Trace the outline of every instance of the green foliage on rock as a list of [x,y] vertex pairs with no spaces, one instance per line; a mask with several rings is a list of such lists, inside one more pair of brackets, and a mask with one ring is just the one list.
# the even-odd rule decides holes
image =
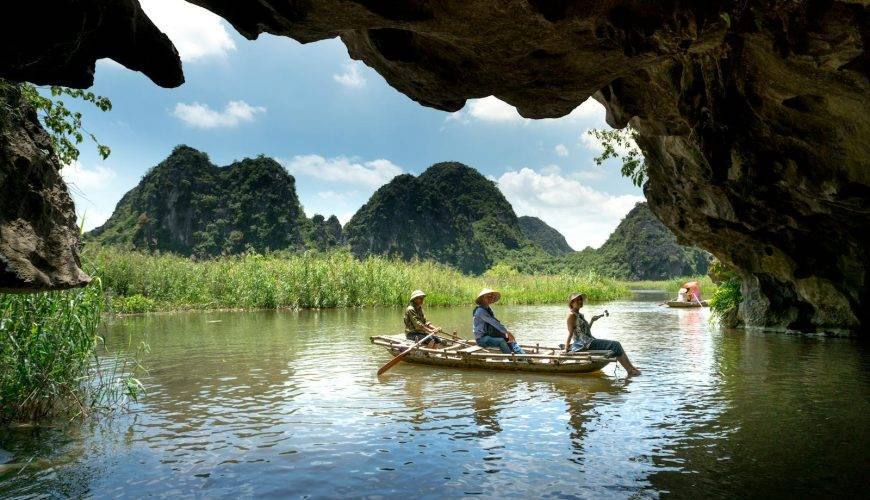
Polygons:
[[315,214],[312,218],[304,234],[305,240],[310,248],[323,252],[341,245],[343,241],[343,232],[342,227],[337,217],[333,215],[326,219],[323,215]]
[[598,140],[602,148],[602,153],[594,158],[595,163],[600,166],[608,159],[618,159],[621,163],[621,174],[630,179],[635,186],[642,187],[646,181],[647,176],[645,159],[636,142],[638,134],[630,125],[623,129],[592,129],[588,133]]
[[525,216],[520,216],[518,219],[521,229],[526,237],[549,254],[555,256],[560,256],[574,251],[567,242],[564,236],[556,230],[537,217]]
[[714,260],[711,265],[709,271],[709,275],[712,281],[719,286],[710,301],[710,308],[719,318],[723,325],[729,327],[734,327],[739,324],[738,313],[739,306],[742,301],[742,294],[741,287],[742,281],[736,269],[718,260]]
[[[247,158],[225,167],[213,166],[206,154],[184,145],[175,148],[168,158],[150,170],[136,187],[124,195],[108,222],[88,233],[87,238],[101,243],[151,251],[168,251],[189,256],[203,257],[252,251],[260,252],[288,249],[303,250],[306,237],[317,231],[306,217],[296,194],[294,178],[275,160],[261,156],[253,159]],[[333,240],[320,238],[320,246],[334,244]]]
[[344,228],[344,235],[353,253],[359,257],[371,255],[388,255],[406,260],[417,259],[432,260],[454,266],[463,271],[478,274],[517,251],[547,256],[545,252],[535,245],[524,235],[514,210],[493,182],[487,179],[474,169],[460,163],[447,162],[433,165],[417,177],[407,174],[398,176],[375,192],[368,202],[357,212]]
[[[112,107],[111,100],[88,91],[58,86],[47,87],[48,97],[35,86],[28,83],[17,83],[0,79],[0,96],[15,93],[23,97],[31,106],[51,138],[51,146],[61,163],[65,165],[77,160],[80,153],[78,147],[87,135],[96,145],[98,154],[104,159],[110,155],[111,149],[100,142],[94,134],[84,128],[81,112],[69,109],[62,98],[69,98],[75,101],[90,103],[101,111],[109,111]],[[9,120],[7,114],[18,112],[18,108],[12,108],[2,103],[0,113],[0,130]]]

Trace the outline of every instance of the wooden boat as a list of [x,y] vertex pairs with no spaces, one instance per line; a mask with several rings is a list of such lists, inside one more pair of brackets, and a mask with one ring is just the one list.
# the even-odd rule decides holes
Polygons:
[[679,301],[667,301],[666,304],[668,307],[681,308],[686,308],[709,307],[709,302],[705,300],[699,303],[695,302]]
[[[610,350],[596,350],[566,355],[563,350],[553,346],[529,345],[521,345],[526,354],[505,354],[493,349],[486,349],[475,345],[470,342],[453,342],[443,347],[434,349],[419,347],[402,358],[405,362],[455,368],[465,368],[570,374],[575,373],[585,373],[597,371],[616,360]],[[372,343],[386,348],[394,357],[415,344],[401,335],[394,336],[375,336],[369,337]]]

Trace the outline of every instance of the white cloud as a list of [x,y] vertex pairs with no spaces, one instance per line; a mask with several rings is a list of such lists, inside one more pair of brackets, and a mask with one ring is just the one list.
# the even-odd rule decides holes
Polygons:
[[93,208],[86,208],[79,211],[77,209],[77,223],[79,226],[83,226],[83,230],[86,232],[91,230],[104,224],[112,214],[108,212],[104,212]]
[[216,111],[206,104],[195,102],[191,104],[177,103],[172,114],[190,126],[201,128],[234,127],[240,123],[253,121],[257,114],[265,113],[266,107],[252,106],[243,101],[231,101],[226,104],[223,111]]
[[112,199],[119,191],[114,184],[117,174],[113,169],[100,165],[90,168],[83,167],[77,160],[70,164],[63,167],[60,172],[69,189],[75,203],[79,226],[84,222],[84,230],[88,231],[103,224],[111,214],[111,210],[107,211],[103,210],[105,204],[110,207],[114,204]]
[[516,108],[493,96],[489,96],[485,98],[468,101],[467,108],[467,113],[471,118],[483,121],[492,122],[520,122],[526,120],[517,112]]
[[403,172],[402,168],[385,159],[379,159],[368,161],[361,161],[357,158],[341,156],[330,158],[312,154],[313,155],[298,155],[283,163],[288,172],[297,176],[307,176],[327,181],[361,185],[370,188],[377,188]]
[[333,74],[333,79],[338,83],[349,88],[358,88],[362,87],[366,84],[366,80],[359,70],[360,63],[350,62],[346,64],[344,73],[338,74]]
[[236,48],[224,21],[217,15],[205,9],[189,3],[183,0],[141,0],[142,8],[158,28],[162,30],[170,39],[178,50],[182,60],[187,62],[211,58],[222,58]]
[[581,170],[576,172],[572,174],[572,177],[582,180],[597,180],[602,179],[606,177],[606,173],[603,168],[595,167],[596,168]]
[[525,124],[533,122],[543,124],[554,124],[575,123],[579,121],[592,121],[604,123],[605,112],[603,106],[592,98],[587,99],[568,114],[559,118],[550,118],[535,120],[522,117],[515,107],[493,96],[489,96],[484,98],[468,100],[464,108],[448,115],[445,121],[450,122],[454,121],[465,124],[475,121],[479,121],[491,123],[521,123]]
[[100,190],[108,187],[108,183],[116,177],[115,171],[110,168],[99,165],[91,169],[83,167],[77,160],[63,167],[60,172],[65,182],[69,185],[82,191],[89,191]]
[[565,145],[563,144],[557,144],[554,148],[554,150],[555,154],[559,156],[566,157],[569,155],[569,151]]
[[576,180],[550,169],[545,173],[536,171],[530,168],[523,168],[518,171],[509,171],[499,177],[498,186],[519,215],[530,215],[538,217],[562,233],[573,248],[581,250],[587,246],[599,247],[604,242],[620,221],[637,202],[645,200],[642,196],[630,195],[613,195],[593,189]]

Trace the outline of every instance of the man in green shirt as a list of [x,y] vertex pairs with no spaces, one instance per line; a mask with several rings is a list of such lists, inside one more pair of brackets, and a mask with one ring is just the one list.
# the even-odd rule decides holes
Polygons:
[[[430,334],[440,332],[441,328],[434,325],[426,320],[422,307],[425,299],[426,294],[421,290],[415,290],[411,295],[409,303],[404,314],[405,334],[407,339],[418,342]],[[445,343],[439,338],[434,336],[430,338],[429,347]]]

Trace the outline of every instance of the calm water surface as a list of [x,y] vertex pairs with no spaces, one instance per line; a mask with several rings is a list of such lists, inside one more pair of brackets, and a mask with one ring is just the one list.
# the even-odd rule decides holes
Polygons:
[[[611,316],[595,324],[596,336],[620,340],[645,375],[628,381],[614,364],[593,375],[560,376],[449,370],[401,364],[378,380],[373,375],[389,356],[368,342],[369,335],[398,332],[402,321],[399,309],[232,313],[190,313],[127,318],[111,322],[106,333],[110,346],[126,342],[128,336],[149,342],[147,395],[127,413],[83,425],[0,430],[0,496],[195,496],[199,497],[290,496],[328,497],[369,496],[457,497],[465,495],[543,497],[734,497],[798,494],[861,494],[870,468],[870,369],[865,346],[849,339],[817,338],[720,330],[708,323],[708,310],[663,309],[652,299],[607,303]],[[496,312],[526,342],[563,343],[564,308],[555,306],[501,307]],[[469,335],[470,309],[429,309],[430,320]],[[591,304],[586,312],[600,312],[606,305]]]

